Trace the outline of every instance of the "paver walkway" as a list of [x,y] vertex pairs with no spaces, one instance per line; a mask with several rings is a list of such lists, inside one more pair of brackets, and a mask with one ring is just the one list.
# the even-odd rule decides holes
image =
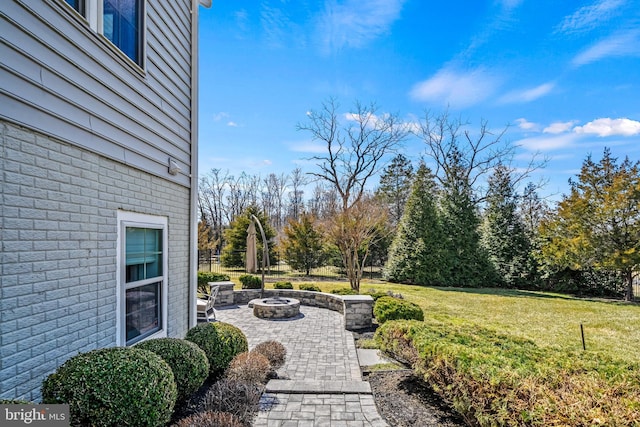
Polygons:
[[358,358],[352,333],[344,329],[343,318],[340,313],[325,309],[306,306],[299,307],[301,314],[295,318],[283,320],[267,320],[254,317],[247,305],[216,308],[217,319],[238,326],[247,336],[250,349],[261,342],[269,340],[277,340],[287,348],[286,364],[278,371],[279,379],[269,381],[261,400],[261,409],[254,423],[255,427],[289,427],[328,426],[335,427],[366,426],[383,427],[387,425],[377,411],[368,382],[362,381]]

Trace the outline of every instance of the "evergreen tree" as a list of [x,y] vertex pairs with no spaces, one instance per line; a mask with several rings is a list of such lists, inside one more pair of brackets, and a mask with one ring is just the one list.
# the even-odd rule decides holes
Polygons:
[[[222,250],[221,259],[221,263],[223,267],[245,267],[246,248],[247,230],[251,221],[251,215],[255,215],[259,220],[264,230],[266,239],[269,243],[269,259],[271,263],[277,262],[277,253],[275,249],[275,245],[272,241],[276,234],[270,225],[268,219],[264,213],[258,211],[257,206],[249,206],[242,214],[237,216],[231,223],[229,228],[224,231],[224,237],[226,244]],[[263,246],[262,237],[258,227],[256,227],[257,232],[256,245],[258,265],[262,266]]]
[[551,267],[556,269],[569,268],[573,270],[585,271],[592,269],[619,273],[624,278],[625,292],[625,299],[629,301],[633,300],[633,276],[640,263],[640,244],[638,238],[640,234],[640,162],[632,162],[627,158],[619,165],[609,150],[605,149],[601,162],[595,163],[590,156],[583,163],[577,182],[571,181],[571,193],[560,202],[555,215],[542,223],[541,228],[545,243],[542,248],[543,257]]
[[435,195],[436,189],[432,172],[422,163],[416,173],[406,205],[405,209],[389,251],[389,259],[384,271],[384,277],[389,281],[426,285],[437,285],[443,283],[442,270],[442,256],[443,252],[442,243],[443,235],[438,217]]
[[490,262],[486,253],[481,246],[479,229],[480,221],[476,207],[473,201],[473,193],[467,177],[467,166],[460,152],[454,149],[449,155],[449,167],[442,194],[440,204],[442,223],[445,232],[444,243],[446,254],[442,261],[442,265],[446,270],[443,274],[444,284],[448,286],[477,287],[487,287],[495,285],[497,275]]
[[315,224],[316,221],[312,214],[302,214],[299,220],[290,219],[288,223],[284,228],[285,237],[281,242],[281,249],[285,260],[293,269],[304,272],[309,275],[311,269],[321,266],[326,258],[323,248],[323,242],[322,233],[316,229]]
[[531,260],[531,246],[522,221],[517,212],[518,202],[518,197],[513,187],[510,170],[502,164],[495,168],[488,182],[487,204],[482,229],[482,244],[487,253],[492,264],[499,276],[500,284],[513,288],[529,287]]
[[410,161],[402,154],[398,154],[384,170],[380,179],[380,185],[376,192],[376,196],[389,207],[390,220],[393,227],[398,225],[402,217],[405,206],[410,193],[413,179],[413,167]]

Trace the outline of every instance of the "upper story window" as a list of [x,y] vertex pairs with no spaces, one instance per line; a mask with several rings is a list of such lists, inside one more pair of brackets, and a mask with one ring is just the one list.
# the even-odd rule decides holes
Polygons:
[[125,55],[139,66],[143,66],[143,43],[144,39],[143,22],[143,12],[144,0],[66,0],[64,1],[86,19],[93,30],[103,35]]

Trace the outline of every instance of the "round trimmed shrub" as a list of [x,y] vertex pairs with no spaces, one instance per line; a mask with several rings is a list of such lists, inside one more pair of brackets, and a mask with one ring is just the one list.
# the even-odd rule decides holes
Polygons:
[[175,338],[159,338],[142,342],[134,347],[137,348],[151,351],[158,355],[170,366],[173,373],[177,388],[177,401],[182,401],[186,399],[202,385],[208,376],[209,370],[209,363],[206,354],[195,344],[187,340]]
[[229,281],[230,279],[229,275],[210,272],[198,272],[197,275],[198,287],[198,291],[207,295],[210,291],[210,286],[207,284],[210,282]]
[[265,356],[269,361],[272,369],[276,370],[283,366],[285,362],[286,358],[286,349],[283,344],[277,341],[272,340],[261,343],[254,347],[253,351],[261,354]]
[[204,411],[206,412],[197,413],[181,420],[172,426],[175,427],[195,427],[193,426],[202,427],[244,427],[244,425],[235,415],[225,412]]
[[244,352],[239,354],[231,361],[230,365],[225,374],[226,378],[232,381],[246,382],[249,383],[262,384],[266,383],[267,377],[271,370],[271,365],[268,359],[263,355],[254,351],[249,352]]
[[304,284],[304,283],[299,285],[299,289],[301,290],[317,292],[321,292],[321,289],[317,286],[313,284]]
[[74,425],[111,426],[162,426],[169,422],[176,402],[177,390],[171,368],[161,357],[150,351],[128,347],[117,347],[95,350],[72,357],[44,380],[42,388],[43,403],[55,404],[62,403],[69,403],[71,419]]
[[274,289],[294,289],[293,284],[290,282],[285,282],[281,281],[279,282],[275,282],[274,285]]
[[242,289],[261,289],[262,287],[262,281],[260,277],[249,275],[243,275],[239,277],[239,281],[240,281],[242,285]]
[[243,332],[238,328],[230,324],[222,322],[215,322],[211,323],[202,323],[192,328],[188,331],[185,339],[194,343],[204,351],[209,361],[209,376],[217,376],[227,369],[231,361],[237,354],[248,351],[248,344],[247,339]]
[[424,314],[421,308],[416,304],[400,299],[387,296],[377,298],[372,312],[380,325],[389,320],[415,320],[424,321]]

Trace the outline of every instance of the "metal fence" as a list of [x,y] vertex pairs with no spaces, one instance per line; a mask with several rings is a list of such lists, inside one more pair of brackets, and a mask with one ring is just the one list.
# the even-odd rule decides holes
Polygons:
[[[316,268],[310,270],[310,274],[307,277],[306,272],[294,270],[284,262],[277,262],[265,271],[265,276],[269,279],[273,280],[303,278],[309,278],[342,280],[346,279],[346,274],[343,268],[329,265]],[[213,272],[219,274],[225,274],[233,278],[248,274],[243,268],[231,268],[223,267],[217,256],[211,257],[200,257],[198,267],[199,271]],[[363,278],[376,279],[381,277],[382,269],[380,266],[366,266],[363,272]],[[260,268],[256,274],[261,274]]]

